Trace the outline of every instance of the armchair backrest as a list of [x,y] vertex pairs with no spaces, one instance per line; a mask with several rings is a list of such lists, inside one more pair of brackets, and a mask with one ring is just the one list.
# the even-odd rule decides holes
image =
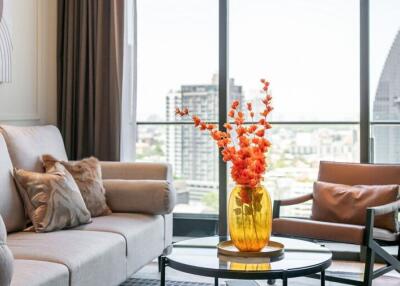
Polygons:
[[350,185],[383,185],[396,184],[400,185],[400,165],[380,164],[370,164],[348,163],[337,162],[321,161],[320,163],[319,170],[318,181],[322,181],[332,183]]

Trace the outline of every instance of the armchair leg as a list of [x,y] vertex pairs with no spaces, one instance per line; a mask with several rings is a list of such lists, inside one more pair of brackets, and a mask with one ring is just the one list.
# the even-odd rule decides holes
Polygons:
[[366,249],[366,259],[365,264],[364,281],[364,285],[367,286],[371,286],[372,284],[373,274],[373,270],[375,259],[375,254],[373,250],[368,246]]
[[362,245],[360,247],[360,262],[366,262],[366,255],[367,247]]

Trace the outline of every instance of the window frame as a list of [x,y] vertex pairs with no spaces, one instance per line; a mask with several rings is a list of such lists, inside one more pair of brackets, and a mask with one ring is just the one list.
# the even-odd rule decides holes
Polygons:
[[[360,32],[359,36],[360,46],[360,92],[359,96],[360,108],[360,115],[359,120],[353,121],[272,121],[271,124],[278,125],[359,125],[360,135],[360,163],[373,163],[373,138],[371,138],[371,127],[378,125],[400,125],[400,122],[389,122],[371,121],[370,116],[370,29],[370,0],[359,0],[360,10]],[[227,165],[222,159],[221,153],[219,156],[219,167],[218,171],[219,177],[219,213],[214,215],[206,214],[174,213],[174,224],[180,227],[174,231],[174,235],[183,236],[195,234],[194,236],[210,235],[209,230],[214,228],[215,234],[226,236],[228,232],[227,223]],[[219,10],[218,14],[219,32],[219,76],[218,81],[219,85],[218,92],[219,99],[218,114],[218,121],[209,123],[218,124],[220,130],[225,130],[223,125],[227,118],[227,105],[229,81],[229,0],[219,0]],[[167,121],[140,121],[136,123],[139,127],[143,125],[163,126],[192,124],[191,122]],[[196,221],[203,224],[207,224],[207,231],[202,232],[197,227],[198,223],[182,223],[182,221],[192,222]]]

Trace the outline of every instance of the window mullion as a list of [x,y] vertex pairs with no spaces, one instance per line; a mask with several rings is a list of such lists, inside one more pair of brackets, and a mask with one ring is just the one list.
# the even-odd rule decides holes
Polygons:
[[[228,69],[229,58],[228,49],[229,29],[228,24],[228,17],[229,13],[228,0],[219,0],[219,88],[218,97],[219,95],[218,114],[218,120],[219,130],[224,130],[224,124],[227,120],[227,102],[229,90],[228,89],[229,76]],[[222,156],[219,152],[219,235],[223,236],[227,235],[227,168],[226,163],[222,160]]]
[[370,105],[369,82],[370,73],[369,56],[369,0],[360,0],[360,163],[369,163],[371,159],[370,156]]

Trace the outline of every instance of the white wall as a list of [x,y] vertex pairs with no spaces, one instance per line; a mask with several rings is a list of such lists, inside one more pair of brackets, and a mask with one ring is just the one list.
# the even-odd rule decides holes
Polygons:
[[56,70],[56,52],[57,38],[56,34],[57,26],[57,0],[11,0],[12,13],[13,61],[12,73],[13,78],[11,83],[4,83],[0,84],[0,123],[24,125],[43,124],[56,124],[56,83],[57,79]]

